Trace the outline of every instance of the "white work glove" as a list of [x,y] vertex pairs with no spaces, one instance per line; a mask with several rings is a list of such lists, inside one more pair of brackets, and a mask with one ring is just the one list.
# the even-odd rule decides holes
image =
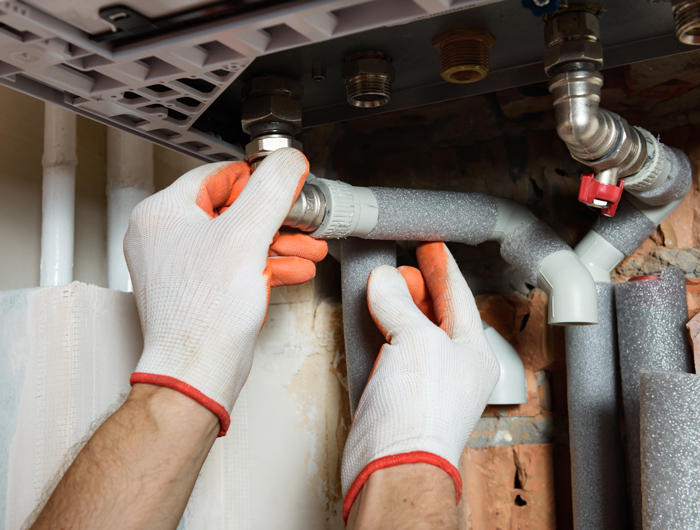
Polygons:
[[404,266],[401,271],[389,266],[374,268],[368,280],[368,303],[373,319],[388,341],[381,349],[356,411],[345,448],[342,462],[343,514],[346,521],[352,506],[363,485],[374,471],[403,464],[426,463],[440,467],[454,479],[457,503],[461,495],[462,484],[458,468],[460,455],[498,380],[500,372],[499,364],[487,341],[474,299],[456,263],[443,242],[420,244],[417,254],[420,271]]
[[133,211],[124,243],[124,250],[132,281],[144,336],[144,351],[130,382],[153,384],[178,390],[211,410],[220,419],[220,435],[224,435],[230,423],[229,414],[251,369],[254,343],[264,323],[271,287],[304,283],[315,276],[315,262],[323,259],[327,250],[326,244],[301,233],[280,235],[278,231],[298,194],[308,173],[308,163],[301,153],[293,149],[281,149],[269,155],[251,176],[249,165],[243,162],[207,164],[187,173],[166,189],[141,202]]

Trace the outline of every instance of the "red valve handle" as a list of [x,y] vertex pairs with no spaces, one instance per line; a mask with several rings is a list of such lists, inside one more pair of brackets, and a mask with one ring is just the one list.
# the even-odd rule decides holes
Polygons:
[[597,181],[592,173],[587,173],[582,175],[578,199],[581,203],[592,204],[595,199],[600,199],[608,202],[609,206],[601,210],[603,215],[611,217],[615,215],[619,201],[621,197],[624,186],[624,180],[620,180],[618,185],[605,184]]

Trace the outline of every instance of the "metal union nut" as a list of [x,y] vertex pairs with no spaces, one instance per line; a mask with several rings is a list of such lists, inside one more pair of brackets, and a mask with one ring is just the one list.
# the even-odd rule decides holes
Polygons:
[[601,43],[597,41],[581,40],[575,40],[560,43],[547,49],[544,54],[544,64],[545,72],[550,76],[556,71],[557,67],[566,63],[578,61],[585,61],[594,63],[598,69],[603,68],[603,51]]
[[302,127],[302,109],[301,98],[303,94],[303,89],[302,85],[291,79],[279,76],[263,76],[251,78],[242,89],[243,99],[241,113],[241,123],[243,131],[250,134],[253,126],[260,123],[281,122],[289,125],[295,133],[300,132]]
[[261,136],[252,140],[247,144],[245,149],[247,159],[252,162],[256,159],[261,159],[277,149],[291,147],[298,149],[302,149],[302,144],[291,136],[281,135],[268,135]]
[[572,7],[568,10],[564,12],[551,17],[547,21],[544,34],[545,38],[545,46],[550,47],[566,41],[580,39],[584,40],[597,41],[599,37],[599,23],[597,15],[598,10],[593,6],[581,5],[583,6]]
[[252,125],[262,122],[283,122],[288,124],[293,128],[295,133],[300,132],[302,127],[302,105],[300,100],[296,100],[283,95],[261,95],[244,101],[242,105],[241,123],[243,131],[250,134]]

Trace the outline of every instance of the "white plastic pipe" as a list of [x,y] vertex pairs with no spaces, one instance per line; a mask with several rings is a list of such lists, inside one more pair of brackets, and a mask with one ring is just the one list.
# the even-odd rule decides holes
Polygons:
[[73,279],[75,197],[75,169],[77,164],[76,149],[76,115],[68,110],[45,103],[44,137],[42,199],[42,222],[41,245],[40,286],[63,285],[71,283]]
[[527,403],[527,397],[526,376],[524,366],[519,355],[512,345],[493,328],[482,321],[485,335],[488,342],[495,354],[500,366],[500,377],[488,401],[488,405],[510,405]]
[[136,205],[153,193],[153,144],[130,134],[110,127],[108,131],[107,176],[107,248],[108,288],[128,292],[133,291],[131,280],[123,252],[123,242],[128,226],[130,215]]

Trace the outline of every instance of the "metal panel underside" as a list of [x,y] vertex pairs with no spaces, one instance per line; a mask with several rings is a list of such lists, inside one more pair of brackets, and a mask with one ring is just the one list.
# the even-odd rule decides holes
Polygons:
[[[240,129],[240,90],[243,81],[258,73],[281,73],[295,78],[304,84],[304,126],[354,118],[545,81],[542,68],[543,22],[514,1],[482,0],[294,0],[256,10],[121,44],[97,39],[85,30],[103,30],[96,13],[103,4],[95,0],[84,3],[32,0],[33,6],[18,1],[0,2],[0,83],[121,129],[128,130],[163,145],[207,161],[242,159],[245,136]],[[673,37],[673,19],[669,2],[651,3],[638,0],[610,0],[597,3],[606,9],[600,21],[606,66],[615,66],[692,50]],[[488,28],[497,40],[491,51],[491,74],[481,82],[465,85],[443,83],[438,70],[438,57],[431,40],[442,31],[457,27]],[[377,109],[357,109],[346,104],[344,86],[339,74],[343,59],[348,53],[372,49],[391,54],[397,75],[391,103]],[[159,14],[190,8],[202,8],[203,1],[181,0]],[[320,64],[325,70],[325,81],[313,81],[310,69]],[[153,16],[156,2],[152,2],[146,15]],[[34,6],[50,9],[53,15]]]

